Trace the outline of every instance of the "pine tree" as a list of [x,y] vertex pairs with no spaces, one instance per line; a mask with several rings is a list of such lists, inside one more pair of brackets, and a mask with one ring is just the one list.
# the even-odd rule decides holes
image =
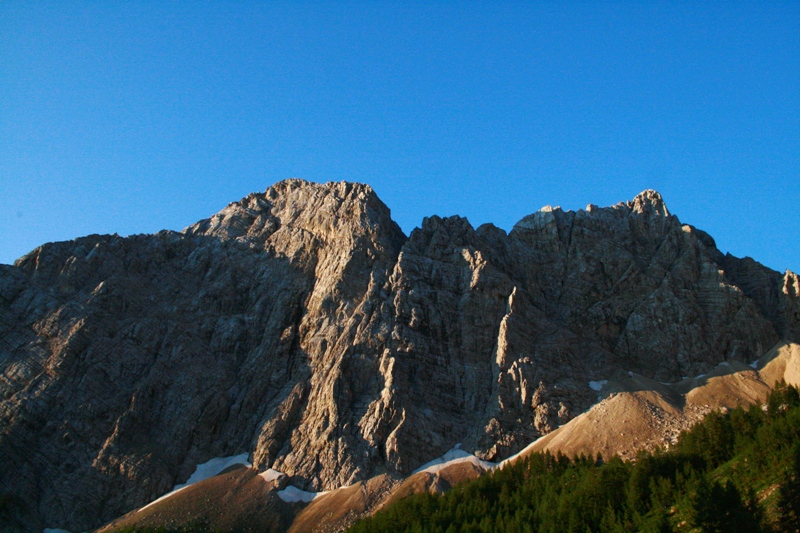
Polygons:
[[796,443],[793,448],[792,458],[790,466],[787,470],[778,495],[778,509],[779,513],[778,524],[778,529],[780,533],[796,533],[800,532],[800,443]]

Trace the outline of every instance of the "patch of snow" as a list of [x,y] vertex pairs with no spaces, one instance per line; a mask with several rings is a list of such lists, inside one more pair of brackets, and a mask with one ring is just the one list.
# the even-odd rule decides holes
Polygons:
[[198,465],[195,471],[185,484],[181,485],[176,485],[173,490],[179,489],[209,478],[218,474],[227,468],[234,465],[241,464],[249,468],[252,466],[248,459],[248,453],[245,453],[235,456],[216,458],[212,459],[205,463]]
[[524,448],[515,454],[497,463],[482,460],[475,456],[461,449],[461,443],[456,444],[453,448],[444,455],[425,464],[413,471],[412,475],[422,472],[434,474],[445,468],[458,463],[469,462],[486,470],[491,470],[497,468],[501,468],[506,464],[532,449],[540,439],[545,437],[541,436],[529,444]]
[[700,379],[705,377],[706,376],[705,372],[704,374],[700,374],[694,379]]
[[758,368],[758,360],[754,360],[750,365],[751,368],[756,369]]
[[197,465],[195,472],[192,474],[185,484],[181,484],[175,485],[171,491],[167,493],[139,509],[140,511],[158,502],[171,496],[189,486],[200,481],[213,477],[229,467],[238,464],[242,464],[249,468],[252,466],[248,459],[248,453],[244,453],[239,455],[226,457],[214,458],[203,464]]
[[628,371],[627,373],[630,378],[634,377],[634,373],[632,371]]
[[277,492],[279,498],[286,502],[303,502],[307,503],[322,495],[327,493],[329,491],[319,492],[313,492],[305,491],[291,485],[289,485],[284,489]]
[[602,390],[603,386],[607,384],[608,380],[600,380],[598,381],[590,381],[588,385],[593,390],[599,392]]
[[271,468],[263,472],[258,475],[268,482],[272,481],[285,474],[281,472]]
[[412,475],[423,472],[434,474],[445,468],[458,463],[468,462],[481,467],[487,470],[497,467],[498,464],[482,460],[460,448],[461,444],[459,443],[452,449],[440,457],[428,462],[412,472]]

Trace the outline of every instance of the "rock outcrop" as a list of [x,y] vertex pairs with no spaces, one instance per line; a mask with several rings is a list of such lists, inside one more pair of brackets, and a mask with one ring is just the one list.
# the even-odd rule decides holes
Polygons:
[[800,341],[800,286],[796,274],[775,272],[751,260],[721,255],[710,236],[671,216],[658,192],[645,191],[630,202],[573,212],[549,207],[522,219],[509,234],[489,224],[474,229],[466,219],[430,217],[407,238],[369,186],[344,183],[316,184],[290,179],[226,207],[223,211],[182,231],[127,237],[96,235],[40,247],[10,266],[0,267],[0,490],[15,512],[6,522],[25,528],[89,529],[150,501],[189,477],[197,463],[249,451],[254,467],[285,472],[296,486],[310,490],[332,489],[380,474],[403,475],[458,444],[486,460],[503,459],[587,409],[598,396],[587,384],[623,370],[666,382],[702,372],[725,360],[753,361],[780,340]]

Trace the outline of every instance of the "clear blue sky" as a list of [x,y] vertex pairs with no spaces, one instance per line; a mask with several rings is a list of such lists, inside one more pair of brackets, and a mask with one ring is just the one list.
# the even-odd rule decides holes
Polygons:
[[696,3],[530,3],[236,2],[9,2],[0,2],[0,263],[9,263],[42,243],[94,233],[149,233],[164,229],[180,229],[284,178],[299,177],[318,182],[347,180],[371,183],[407,234],[431,214],[467,216],[474,226],[488,221],[509,230],[517,220],[547,204],[578,210],[587,204],[612,205],[650,187],[660,191],[674,215],[712,234],[723,251],[750,256],[777,270],[800,268],[800,2]]

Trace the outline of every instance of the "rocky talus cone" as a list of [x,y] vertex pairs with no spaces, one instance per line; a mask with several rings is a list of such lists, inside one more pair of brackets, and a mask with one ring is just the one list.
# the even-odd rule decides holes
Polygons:
[[367,185],[286,180],[182,231],[127,237],[93,235],[72,241],[44,245],[9,266],[0,267],[0,491],[16,510],[9,525],[87,530],[143,505],[187,479],[198,463],[249,451],[254,467],[283,471],[297,486],[311,490],[332,489],[383,473],[400,477],[458,444],[488,461],[503,459],[587,409],[597,398],[587,383],[626,370],[663,382],[703,372],[725,360],[752,361],[780,340],[800,341],[800,284],[795,273],[779,274],[751,260],[720,254],[711,237],[671,216],[658,192],[645,191],[630,202],[573,212],[547,207],[521,220],[509,234],[489,224],[474,229],[466,219],[430,217],[407,238]]

